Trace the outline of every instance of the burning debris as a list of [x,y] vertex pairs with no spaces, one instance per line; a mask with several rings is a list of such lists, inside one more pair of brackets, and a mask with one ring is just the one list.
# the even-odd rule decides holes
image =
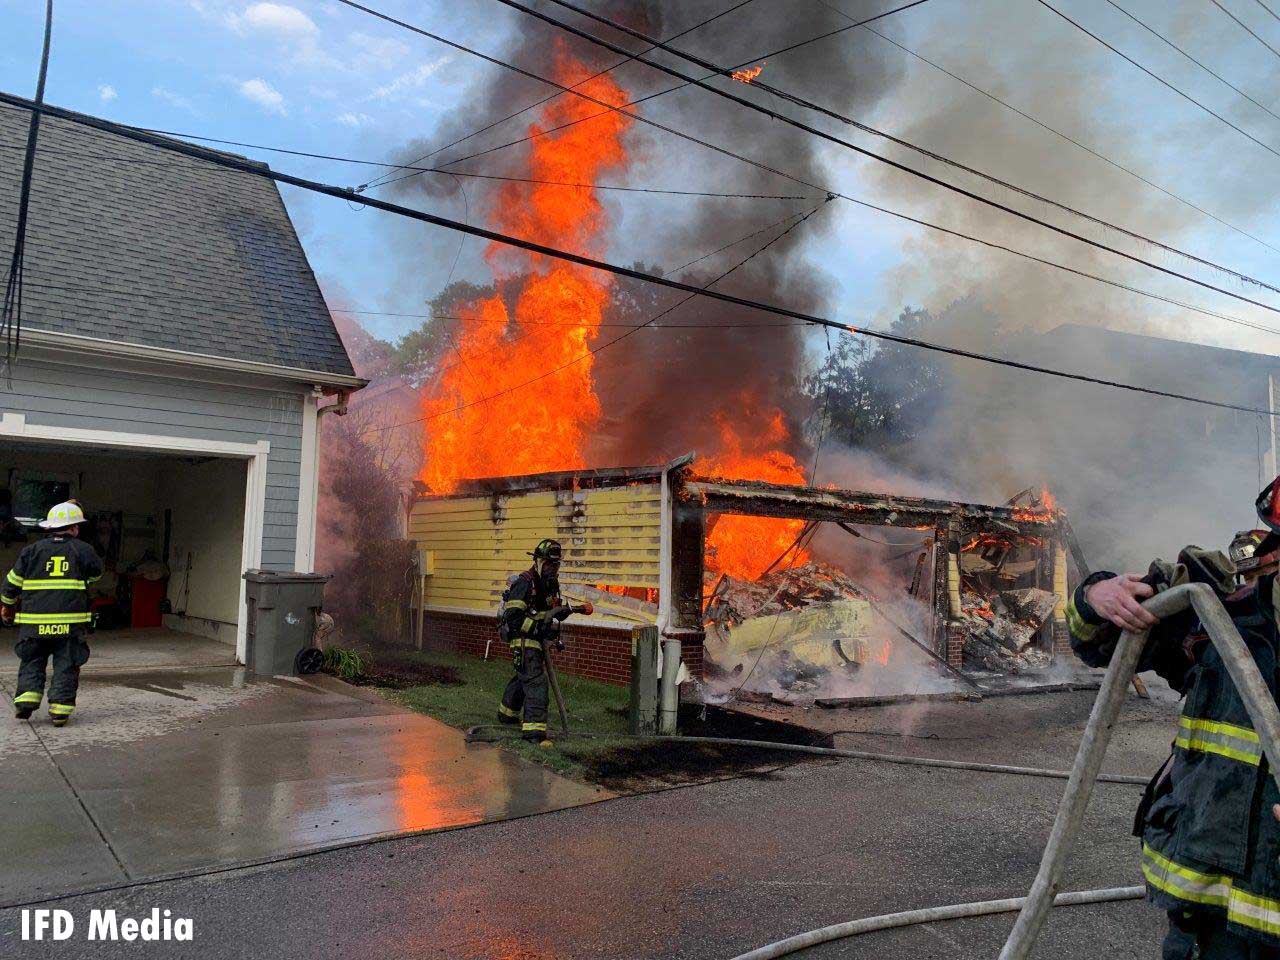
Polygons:
[[962,596],[963,619],[961,623],[966,635],[963,653],[964,664],[971,668],[1016,674],[1047,667],[1050,662],[1049,653],[1035,647],[1036,640],[1046,620],[1052,615],[1057,602],[1054,593],[1036,588],[1005,591],[990,599],[967,591]]
[[774,616],[784,611],[849,599],[866,600],[866,596],[857,585],[838,569],[830,565],[812,561],[792,568],[773,571],[754,581],[725,574],[715,580],[706,607],[705,619],[708,624],[733,627],[755,617]]

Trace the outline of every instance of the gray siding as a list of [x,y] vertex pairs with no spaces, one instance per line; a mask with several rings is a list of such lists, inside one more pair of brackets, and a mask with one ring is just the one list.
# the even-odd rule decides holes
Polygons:
[[115,431],[245,443],[270,442],[262,551],[263,568],[288,571],[294,567],[302,437],[303,388],[270,390],[143,375],[127,372],[26,360],[20,357],[13,370],[11,386],[0,382],[0,411],[24,413],[29,424]]

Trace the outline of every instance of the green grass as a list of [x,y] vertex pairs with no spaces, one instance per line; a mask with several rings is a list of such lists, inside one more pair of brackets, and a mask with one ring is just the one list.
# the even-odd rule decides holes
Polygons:
[[[382,691],[386,698],[458,728],[497,724],[497,707],[503,690],[513,672],[508,651],[496,649],[489,660],[448,652],[395,651],[395,660],[408,665],[451,667],[463,682],[459,685],[429,685]],[[573,730],[625,734],[628,730],[627,710],[630,690],[559,672],[558,677]],[[503,741],[503,747],[569,776],[584,778],[583,760],[626,743],[623,739],[555,740],[560,724],[553,696],[548,717],[549,734],[556,743],[550,750],[518,739]]]

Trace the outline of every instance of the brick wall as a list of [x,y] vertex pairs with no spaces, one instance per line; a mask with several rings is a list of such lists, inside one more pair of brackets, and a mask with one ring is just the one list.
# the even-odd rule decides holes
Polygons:
[[[585,623],[568,622],[561,628],[566,650],[555,654],[555,664],[559,671],[613,684],[628,685],[630,680],[631,635],[629,629],[592,626]],[[453,650],[479,657],[483,657],[486,643],[491,639],[490,659],[508,660],[510,652],[497,637],[493,617],[428,611],[424,624],[424,645],[434,649]],[[682,649],[685,666],[696,677],[702,677],[703,652],[701,643],[686,641]]]
[[1055,659],[1060,659],[1070,663],[1074,661],[1075,655],[1070,643],[1069,631],[1065,619],[1051,619],[1053,640],[1052,651]]
[[965,644],[966,634],[962,628],[948,624],[946,628],[946,660],[949,665],[958,669],[963,666],[963,651]]

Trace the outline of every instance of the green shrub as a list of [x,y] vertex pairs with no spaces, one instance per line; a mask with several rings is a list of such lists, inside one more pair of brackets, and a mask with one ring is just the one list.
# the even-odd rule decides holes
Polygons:
[[354,650],[336,646],[326,646],[324,650],[324,670],[346,681],[352,681],[364,674],[366,666],[365,660],[360,653]]

